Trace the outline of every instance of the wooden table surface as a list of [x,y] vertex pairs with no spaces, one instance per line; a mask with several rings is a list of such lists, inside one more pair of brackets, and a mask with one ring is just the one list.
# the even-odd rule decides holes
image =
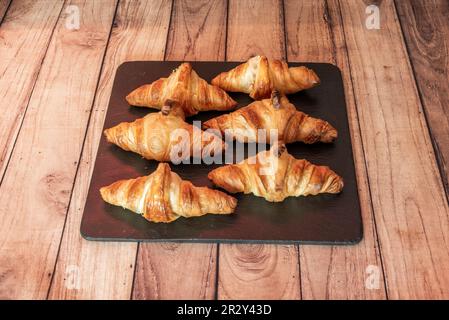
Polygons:
[[[425,1],[295,0],[222,1],[30,0],[0,0],[0,298],[67,299],[95,298],[134,299],[190,298],[195,299],[368,299],[449,298],[449,213],[448,204],[449,152],[449,2],[442,0]],[[133,60],[190,60],[243,61],[256,53],[292,61],[327,62],[337,65],[343,74],[364,225],[364,240],[356,246],[316,246],[89,242],[80,237],[79,227],[115,72],[121,62]],[[375,29],[378,13],[380,29]],[[80,25],[76,28],[78,13]]]

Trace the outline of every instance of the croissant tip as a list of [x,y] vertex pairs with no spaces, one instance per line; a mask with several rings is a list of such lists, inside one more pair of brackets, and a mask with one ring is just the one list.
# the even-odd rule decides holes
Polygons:
[[235,209],[236,208],[238,203],[237,199],[231,196],[229,196],[230,200],[231,213],[234,213]]
[[318,76],[315,72],[316,71],[311,70],[312,79],[311,82],[313,86],[316,86],[320,84],[321,82],[320,78]]
[[219,86],[219,79],[220,75],[218,75],[212,79],[211,84],[215,86]]
[[211,129],[218,129],[217,120],[214,118],[213,118],[209,120],[203,123],[202,122],[202,127],[204,130]]
[[215,179],[216,175],[216,171],[217,169],[210,171],[207,176],[209,180],[213,182],[216,186]]
[[212,180],[213,172],[212,170],[211,172],[209,172],[207,176],[209,180]]
[[126,101],[129,105],[134,106],[137,104],[136,97],[137,96],[139,91],[143,86],[139,86],[141,87],[136,88],[129,93],[125,98]]
[[105,129],[103,132],[104,136],[105,136],[107,141],[110,142],[111,142],[111,140],[110,129]]
[[106,199],[107,187],[103,187],[99,189],[100,195],[101,193],[101,197],[103,198],[104,201]]
[[337,130],[332,128],[324,133],[324,134],[321,138],[321,142],[327,143],[331,143],[335,141],[337,139],[338,135],[338,134]]
[[333,187],[330,193],[332,193],[336,194],[341,193],[344,187],[344,182],[342,178],[338,176],[337,175],[336,183],[331,187]]

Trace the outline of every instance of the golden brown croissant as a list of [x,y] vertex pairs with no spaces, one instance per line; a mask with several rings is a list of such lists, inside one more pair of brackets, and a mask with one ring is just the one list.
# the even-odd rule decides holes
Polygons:
[[215,214],[228,214],[233,213],[237,203],[236,199],[222,192],[204,187],[196,187],[191,182],[183,180],[175,173],[171,171],[170,166],[165,163],[160,163],[156,171],[148,176],[127,180],[121,180],[99,190],[103,200],[111,204],[122,207],[143,215],[144,218],[153,222],[171,222],[182,216],[186,218],[200,216],[204,215],[208,213]]
[[[279,96],[274,90],[271,99],[265,99],[260,101],[256,101],[245,107],[239,109],[231,113],[222,115],[211,119],[203,124],[203,128],[210,128],[218,130],[223,134],[225,134],[240,142],[262,142],[265,138],[267,143],[270,143],[270,130],[274,129],[278,136],[278,140],[288,143],[299,141],[310,144],[310,143],[321,142],[329,143],[335,140],[337,136],[337,130],[327,122],[323,120],[311,117],[304,113],[297,110],[295,106],[289,102],[285,96]],[[257,129],[266,129],[261,131]]]
[[251,58],[246,62],[227,72],[221,73],[212,80],[212,84],[218,86],[227,91],[248,93],[252,98],[257,100],[270,97],[272,90],[277,90],[285,94],[291,94],[302,90],[311,88],[319,84],[320,80],[314,71],[304,66],[289,68],[286,62],[278,60],[269,60],[264,56],[256,56]]
[[281,145],[279,148],[275,145],[270,150],[261,152],[237,164],[228,165],[220,167],[212,171],[208,174],[208,178],[216,185],[231,193],[244,192],[245,194],[252,193],[257,196],[263,197],[267,200],[273,202],[282,202],[286,197],[293,196],[299,196],[316,195],[320,193],[339,193],[343,187],[343,179],[326,166],[320,166],[314,165],[306,160],[300,159],[296,159],[286,151],[285,145]]
[[178,163],[193,156],[199,158],[221,153],[225,146],[224,142],[214,134],[206,132],[194,127],[183,120],[179,115],[180,111],[177,107],[164,106],[162,112],[151,113],[142,118],[132,122],[124,122],[114,127],[105,130],[104,133],[108,141],[115,144],[125,150],[137,153],[148,159],[153,159],[159,161],[170,161]]
[[210,85],[195,72],[189,63],[183,63],[167,78],[162,78],[150,84],[144,85],[136,89],[129,94],[126,99],[129,104],[134,106],[147,107],[158,109],[162,107],[164,102],[168,99],[174,100],[178,102],[184,111],[186,116],[194,115],[201,111],[215,110],[224,111],[233,109],[237,103],[224,91],[218,87]]

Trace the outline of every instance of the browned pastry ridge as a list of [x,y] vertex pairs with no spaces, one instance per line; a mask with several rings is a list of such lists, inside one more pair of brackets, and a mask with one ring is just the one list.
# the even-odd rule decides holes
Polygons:
[[[333,141],[337,138],[337,130],[327,122],[323,120],[311,117],[303,112],[297,110],[295,106],[289,102],[285,96],[279,96],[274,90],[271,99],[266,99],[254,102],[247,106],[239,109],[231,113],[222,115],[207,121],[203,124],[203,129],[215,129],[240,142],[261,142],[265,141],[270,144],[270,130],[277,130],[278,140],[288,143],[299,141],[309,144],[317,142],[322,142],[329,143]],[[265,131],[258,131],[258,129],[265,129]]]
[[131,92],[126,98],[127,102],[131,105],[136,106],[160,109],[168,98],[179,103],[187,117],[196,114],[201,111],[215,110],[226,111],[233,109],[237,104],[226,92],[218,87],[208,84],[204,79],[200,78],[189,63],[183,63],[167,78],[162,78],[153,82],[154,83],[144,85]]
[[[214,134],[206,132],[194,127],[183,120],[180,114],[178,107],[164,106],[162,111],[151,113],[133,122],[124,122],[117,125],[104,131],[107,141],[115,144],[126,151],[131,151],[139,154],[147,159],[161,161],[181,161],[193,156],[198,158],[206,156],[212,156],[222,151],[225,147],[224,142]],[[182,134],[186,139],[181,139]],[[202,141],[198,141],[200,136]]]
[[146,219],[153,222],[172,222],[181,216],[187,218],[201,216],[207,214],[229,214],[233,213],[237,203],[236,199],[222,192],[204,187],[196,187],[189,181],[182,180],[176,173],[172,172],[169,165],[165,163],[159,163],[157,170],[148,176],[127,180],[121,180],[99,190],[103,200],[113,205],[119,206],[142,215]]
[[256,56],[251,58],[246,62],[227,72],[221,73],[212,80],[212,84],[217,86],[227,91],[248,93],[253,99],[257,100],[270,97],[271,91],[276,90],[285,94],[291,94],[306,89],[312,88],[320,83],[320,79],[313,70],[303,66],[289,68],[286,62],[278,60],[270,60],[265,56]]
[[272,202],[280,202],[290,196],[299,196],[316,195],[320,193],[339,193],[343,187],[343,179],[339,176],[327,166],[319,166],[312,164],[306,160],[300,159],[296,159],[287,152],[284,144],[278,148],[275,144],[270,150],[264,151],[237,164],[223,166],[211,171],[207,176],[216,185],[231,193],[242,192],[246,194],[251,193]]

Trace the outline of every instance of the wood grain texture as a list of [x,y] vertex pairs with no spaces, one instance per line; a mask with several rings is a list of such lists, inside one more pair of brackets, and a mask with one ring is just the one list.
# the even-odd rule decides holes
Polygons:
[[238,1],[230,0],[228,9],[229,15],[228,19],[227,52],[227,61],[243,61],[254,55],[263,54],[270,58],[285,59],[285,50],[282,2],[275,0],[246,0]]
[[251,245],[230,244],[226,245],[220,245],[219,252],[219,272],[218,299],[300,299],[300,285],[298,253],[298,247],[293,245]]
[[62,15],[59,19],[32,94],[26,115],[0,189],[0,217],[2,221],[0,232],[0,244],[2,251],[0,266],[2,298],[27,298],[40,299],[46,297],[53,272],[77,165],[88,118],[88,111],[93,99],[101,64],[111,25],[115,7],[114,1],[88,1],[76,0],[66,4],[78,6],[81,16],[79,30],[71,30],[66,27],[66,16]]
[[[354,246],[300,246],[300,257],[302,292],[304,299],[385,299],[385,288],[382,273],[382,266],[379,255],[371,202],[357,114],[355,104],[339,7],[338,2],[334,1],[304,1],[288,0],[284,2],[286,19],[287,56],[289,61],[325,62],[337,65],[342,71],[354,156],[364,228],[364,238],[361,243]],[[372,271],[378,273],[373,276],[373,283],[366,287],[366,282]]]
[[[213,299],[216,291],[217,244],[186,244],[172,245],[153,243],[142,243],[139,248],[133,296],[136,299]],[[224,58],[226,23],[226,1],[175,1],[173,9],[167,46],[166,60],[219,60]]]
[[2,22],[5,14],[7,10],[9,5],[10,5],[11,0],[0,0],[0,26]]
[[[49,298],[54,299],[68,298],[73,299],[129,299],[131,295],[136,255],[137,243],[93,242],[82,239],[79,230],[80,223],[93,169],[99,142],[101,137],[104,120],[116,70],[122,62],[134,60],[163,60],[171,10],[171,2],[162,1],[120,1],[107,51],[82,154],[76,178],[61,246],[60,253]],[[78,285],[75,289],[70,283],[74,281],[71,272],[73,265],[81,277],[77,277]]]
[[[0,104],[2,108],[2,115],[0,119],[0,165],[0,181],[3,176],[22,122],[27,106],[53,31],[62,8],[63,0],[50,2],[43,0],[39,1],[15,1],[10,7],[6,16],[1,24],[0,31]],[[0,18],[7,8],[7,1],[2,0],[0,7]]]
[[367,2],[359,1],[344,1],[340,2],[356,103],[359,118],[368,174],[382,257],[384,263],[388,297],[394,299],[417,298],[449,298],[449,274],[446,269],[449,262],[449,231],[448,206],[415,84],[393,2],[384,0],[378,3],[380,9],[381,21],[379,30],[365,28]]
[[[299,261],[297,246],[277,245],[234,245],[220,245],[219,252],[219,266],[218,299],[300,299]],[[243,61],[256,54],[263,54],[273,58],[284,58],[285,54],[282,3],[278,1],[230,1],[229,6],[227,56],[227,60]]]
[[411,1],[396,1],[396,5],[416,79],[432,136],[436,156],[442,172],[442,176],[447,195],[449,196],[449,73],[449,2],[444,0],[424,1],[409,0]]
[[170,27],[166,56],[167,60],[199,60],[203,61],[214,60],[224,60],[225,52],[226,23],[227,5],[226,0],[215,0],[211,1],[205,0],[191,0],[185,1],[175,0],[172,15],[172,21]]
[[162,244],[141,244],[139,249],[133,299],[212,299],[215,293],[216,271],[216,245],[164,243]]

